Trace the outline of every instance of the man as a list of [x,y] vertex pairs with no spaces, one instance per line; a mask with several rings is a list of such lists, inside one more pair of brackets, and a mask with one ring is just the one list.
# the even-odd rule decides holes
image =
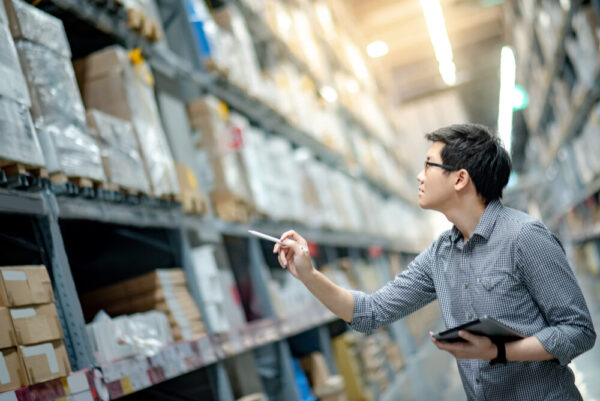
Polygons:
[[497,138],[485,127],[473,123],[442,128],[425,136],[433,143],[428,151],[424,169],[419,175],[419,204],[422,208],[440,211],[455,225],[445,232],[412,262],[404,272],[373,294],[343,289],[329,280],[312,266],[310,256],[300,248],[306,246],[306,241],[292,230],[280,237],[287,244],[274,246],[281,266],[288,269],[328,308],[358,331],[367,332],[400,319],[438,298],[446,327],[452,328],[486,314],[525,336],[522,340],[496,345],[489,338],[462,331],[458,334],[467,342],[445,343],[431,339],[439,349],[449,352],[456,358],[463,385],[469,400],[562,400],[582,400],[574,382],[574,375],[567,366],[571,360],[593,346],[596,336],[585,301],[558,239],[539,221],[521,212],[504,207],[499,200],[508,181],[511,168],[510,157]]

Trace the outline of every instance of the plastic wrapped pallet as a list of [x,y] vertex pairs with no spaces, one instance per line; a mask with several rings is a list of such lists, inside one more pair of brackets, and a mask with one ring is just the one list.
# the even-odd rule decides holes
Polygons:
[[87,115],[89,133],[98,140],[104,168],[108,182],[127,189],[139,190],[144,193],[150,193],[150,186],[146,174],[133,127],[130,122],[107,114],[97,110],[88,110]]
[[153,77],[147,65],[140,56],[129,52],[119,46],[111,46],[74,63],[84,102],[88,108],[93,108],[129,121],[133,124],[153,194],[159,196],[179,193],[179,185],[172,156],[161,123],[153,91]]
[[0,97],[0,144],[0,159],[20,162],[36,166],[43,166],[45,163],[42,153],[29,111],[28,107],[6,98]]
[[46,160],[46,165],[50,173],[61,172],[69,176],[90,178],[100,181],[104,181],[104,172],[102,166],[99,149],[95,141],[87,133],[85,121],[85,113],[71,64],[70,59],[59,56],[52,51],[38,44],[26,41],[18,41],[16,45],[29,86],[32,102],[32,115],[38,135]]
[[27,106],[31,104],[26,82],[21,69],[14,43],[7,26],[0,24],[0,76],[2,76],[2,80],[0,80],[0,96],[7,98]]
[[71,59],[71,53],[70,48],[62,22],[58,19],[53,17],[41,10],[29,5],[21,0],[4,0],[5,5],[10,27],[11,33],[15,40],[22,39],[38,44],[52,51],[65,58]]

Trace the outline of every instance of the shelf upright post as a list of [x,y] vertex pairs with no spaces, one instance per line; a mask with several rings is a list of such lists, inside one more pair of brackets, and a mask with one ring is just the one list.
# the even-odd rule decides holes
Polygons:
[[[214,334],[214,328],[210,326],[210,322],[206,317],[208,316],[203,298],[199,291],[199,283],[192,283],[195,285],[190,285],[191,281],[196,279],[189,242],[183,228],[181,227],[169,231],[169,238],[173,252],[176,265],[181,266],[184,270],[188,284],[188,288],[202,315],[206,329],[209,334]],[[218,397],[218,401],[233,401],[234,397],[228,377],[222,362],[218,361],[214,365],[206,367],[212,388]]]
[[[270,276],[261,246],[260,240],[255,237],[248,238],[250,263],[249,265],[252,282],[258,296],[261,307],[265,317],[277,318],[275,309],[270,298],[267,284]],[[276,398],[277,401],[300,401],[300,395],[296,385],[290,348],[286,340],[281,340],[272,345],[268,345],[264,347],[267,354],[275,352],[277,356],[277,363],[281,375],[280,377],[282,381]],[[266,358],[261,358],[261,347],[254,352],[257,354],[257,362]]]
[[52,275],[57,308],[60,312],[61,323],[65,333],[64,342],[68,351],[73,370],[77,370],[94,367],[96,363],[89,340],[86,329],[84,317],[65,249],[58,221],[58,209],[56,198],[49,190],[44,190],[42,194],[46,209],[50,211],[47,216],[35,220],[36,235],[45,252],[49,269]]

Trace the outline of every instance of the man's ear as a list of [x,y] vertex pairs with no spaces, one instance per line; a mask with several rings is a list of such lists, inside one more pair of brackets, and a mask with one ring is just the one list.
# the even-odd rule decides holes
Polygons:
[[455,190],[459,191],[463,189],[467,186],[470,181],[470,176],[467,170],[465,169],[459,169],[455,179],[455,185],[454,183]]

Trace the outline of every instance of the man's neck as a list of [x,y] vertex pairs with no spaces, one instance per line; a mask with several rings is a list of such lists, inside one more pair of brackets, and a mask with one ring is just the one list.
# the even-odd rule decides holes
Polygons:
[[443,212],[448,220],[453,223],[462,234],[464,243],[465,243],[470,239],[474,232],[486,208],[486,204],[478,200],[471,202],[462,202],[456,206],[448,209],[449,210]]

